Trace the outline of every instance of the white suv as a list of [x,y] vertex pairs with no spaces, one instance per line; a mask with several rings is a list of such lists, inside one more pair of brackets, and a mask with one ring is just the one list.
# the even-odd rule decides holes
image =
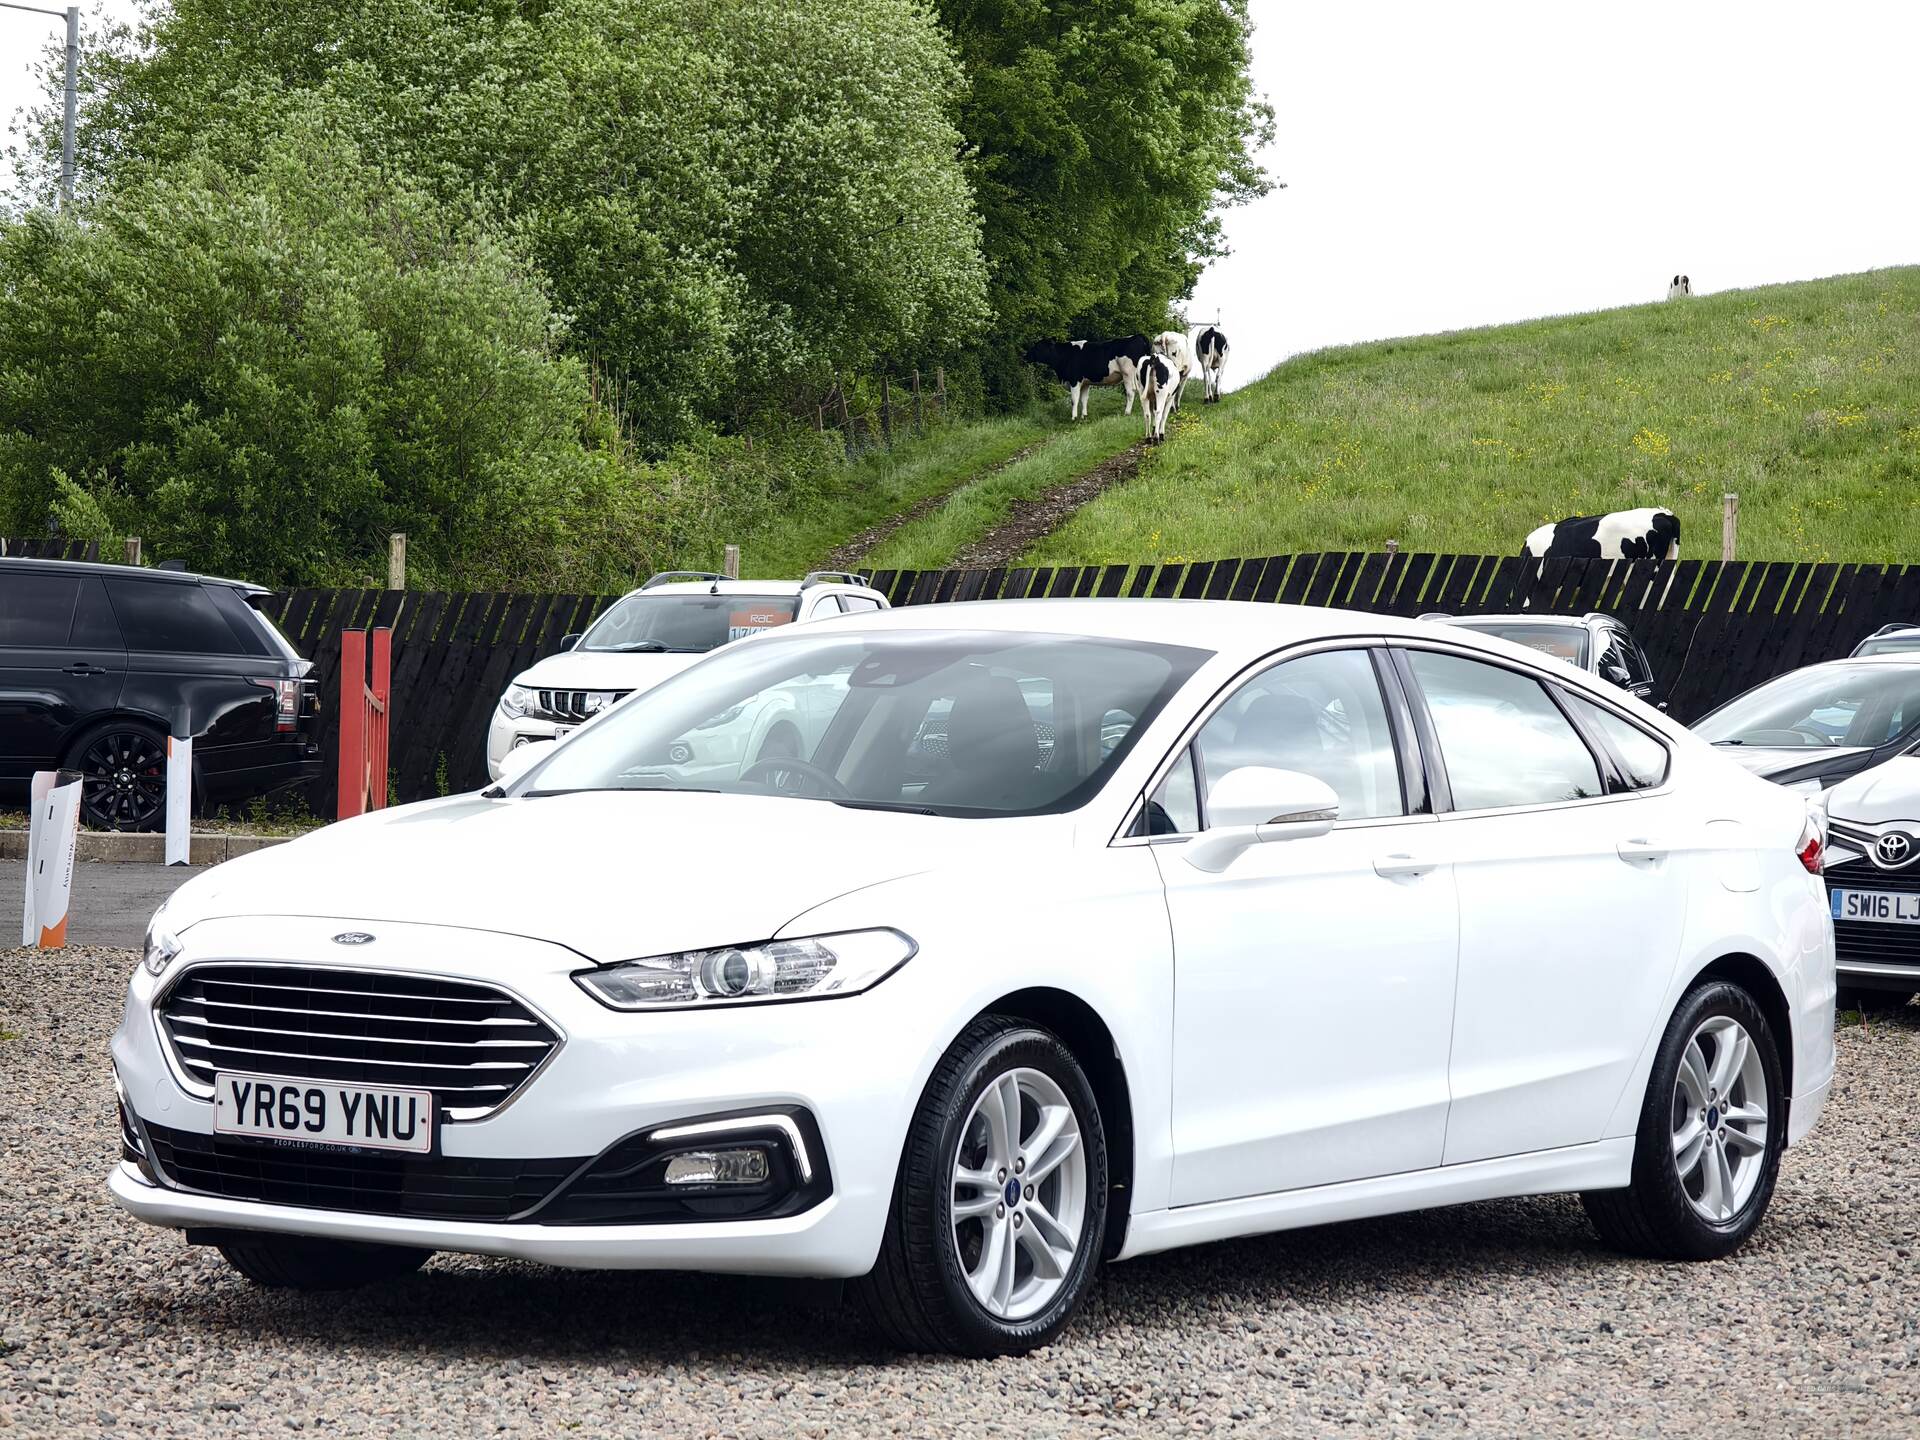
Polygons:
[[[813,571],[800,580],[737,580],[706,572],[674,571],[655,575],[604,611],[582,635],[568,637],[567,649],[540,661],[516,677],[499,700],[488,728],[487,762],[490,779],[499,780],[507,752],[525,744],[558,739],[631,694],[655,686],[721,645],[767,629],[852,613],[871,613],[889,608],[887,599],[854,573]],[[783,732],[755,737],[772,745],[767,754],[782,753]]]

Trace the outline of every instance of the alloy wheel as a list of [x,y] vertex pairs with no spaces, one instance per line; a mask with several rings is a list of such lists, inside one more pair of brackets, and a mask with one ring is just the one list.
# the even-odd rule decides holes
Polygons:
[[84,819],[94,827],[121,830],[138,830],[151,827],[164,812],[166,759],[163,744],[149,734],[133,730],[110,730],[98,736],[86,747],[78,767],[84,775],[81,806]]
[[952,1234],[958,1262],[975,1299],[986,1312],[1008,1322],[1026,1319],[1047,1308],[1072,1272],[1080,1245],[1087,1206],[1087,1160],[1074,1107],[1059,1084],[1040,1070],[1021,1067],[996,1076],[975,1102],[963,1127],[952,1165]]
[[1676,1173],[1694,1211],[1710,1222],[1723,1225],[1741,1211],[1751,1197],[1765,1169],[1768,1135],[1768,1090],[1762,1056],[1744,1027],[1729,1015],[1710,1016],[1696,1028],[1681,1055],[1672,1100],[1671,1144]]

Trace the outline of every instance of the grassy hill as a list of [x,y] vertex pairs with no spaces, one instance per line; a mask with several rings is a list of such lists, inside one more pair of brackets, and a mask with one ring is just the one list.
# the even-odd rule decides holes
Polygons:
[[1138,479],[1105,493],[1036,545],[1029,558],[1046,563],[1138,562],[1374,547],[1396,538],[1403,550],[1513,553],[1534,525],[1570,514],[1663,503],[1681,514],[1684,556],[1719,558],[1721,493],[1740,493],[1740,558],[1920,562],[1920,268],[1902,268],[1514,325],[1328,350],[1293,359],[1215,408],[1189,403]]

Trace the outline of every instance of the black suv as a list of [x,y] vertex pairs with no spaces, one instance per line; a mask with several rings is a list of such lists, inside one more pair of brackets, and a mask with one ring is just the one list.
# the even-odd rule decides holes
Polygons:
[[310,668],[254,603],[269,593],[257,586],[174,571],[60,561],[0,559],[0,787],[22,798],[34,771],[61,767],[84,773],[83,820],[99,829],[156,830],[164,826],[166,737],[170,733],[193,736],[196,808],[240,800],[311,780],[321,769],[315,722],[319,702]]

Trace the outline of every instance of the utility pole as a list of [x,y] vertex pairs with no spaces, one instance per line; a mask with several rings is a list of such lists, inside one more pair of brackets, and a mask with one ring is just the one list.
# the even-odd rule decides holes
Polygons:
[[79,59],[80,8],[76,5],[57,10],[16,3],[12,0],[0,0],[0,7],[65,19],[66,28],[64,102],[62,138],[61,201],[63,210],[73,205],[76,162],[75,143],[77,116],[77,74]]

